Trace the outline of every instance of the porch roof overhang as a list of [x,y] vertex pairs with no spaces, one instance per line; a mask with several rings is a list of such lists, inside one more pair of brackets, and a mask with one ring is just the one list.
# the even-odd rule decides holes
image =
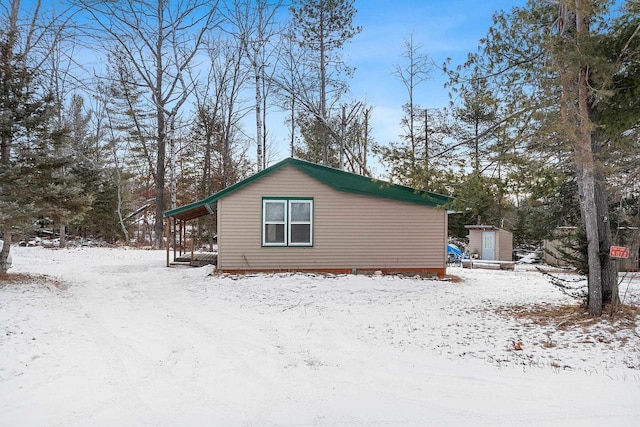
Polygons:
[[207,201],[208,199],[203,200],[197,201],[187,205],[182,206],[164,213],[164,217],[171,217],[182,221],[186,221],[198,218],[207,215],[216,213],[217,205],[216,201]]

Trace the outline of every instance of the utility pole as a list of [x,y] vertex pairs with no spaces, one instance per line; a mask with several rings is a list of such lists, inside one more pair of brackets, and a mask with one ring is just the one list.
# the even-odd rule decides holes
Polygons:
[[429,137],[428,114],[428,110],[426,107],[424,111],[425,117],[425,156],[424,163],[425,171],[425,189],[429,189]]
[[177,156],[175,144],[175,117],[172,113],[170,116],[170,133],[169,137],[170,151],[170,189],[171,209],[175,209],[177,206],[177,186],[176,179],[177,181],[176,164],[176,156]]
[[340,144],[339,167],[340,170],[344,169],[345,148],[346,130],[346,107],[344,104],[342,107],[341,127]]

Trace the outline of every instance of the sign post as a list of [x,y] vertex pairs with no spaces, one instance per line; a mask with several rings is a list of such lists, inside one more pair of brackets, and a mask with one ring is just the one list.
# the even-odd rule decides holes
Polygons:
[[614,264],[615,266],[616,282],[614,290],[614,294],[612,297],[612,312],[616,312],[619,301],[617,279],[619,268],[618,259],[625,259],[629,258],[630,253],[630,249],[628,247],[618,246],[610,246],[610,257],[613,258]]
[[610,249],[610,257],[615,258],[629,258],[630,251],[629,248],[620,246],[611,246]]

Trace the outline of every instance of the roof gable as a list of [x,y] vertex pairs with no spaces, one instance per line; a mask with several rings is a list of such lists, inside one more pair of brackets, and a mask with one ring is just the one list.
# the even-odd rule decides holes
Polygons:
[[339,191],[388,199],[434,207],[441,206],[451,201],[450,197],[435,193],[418,190],[408,187],[387,182],[293,158],[288,158],[206,198],[171,210],[165,211],[164,216],[187,220],[199,217],[215,211],[216,201],[286,166],[292,166],[319,181]]
[[339,191],[390,199],[435,207],[443,205],[451,201],[451,198],[440,194],[420,190],[356,174],[333,168],[295,159],[287,159],[295,162],[294,166],[314,178]]

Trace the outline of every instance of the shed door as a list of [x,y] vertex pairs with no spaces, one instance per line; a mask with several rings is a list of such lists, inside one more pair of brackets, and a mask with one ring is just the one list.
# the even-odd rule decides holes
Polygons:
[[482,231],[482,259],[487,260],[495,260],[495,231]]

